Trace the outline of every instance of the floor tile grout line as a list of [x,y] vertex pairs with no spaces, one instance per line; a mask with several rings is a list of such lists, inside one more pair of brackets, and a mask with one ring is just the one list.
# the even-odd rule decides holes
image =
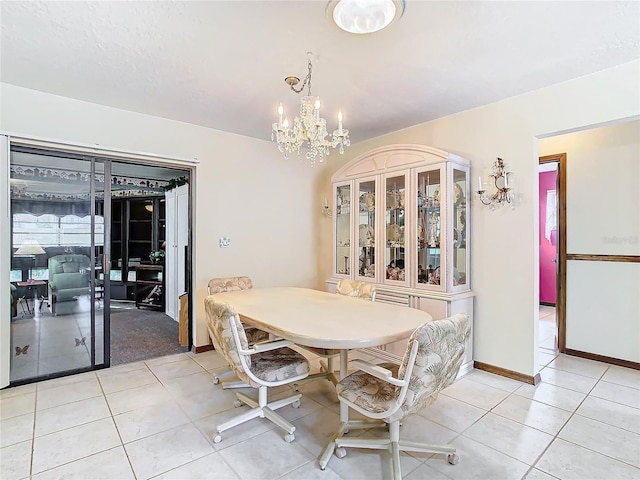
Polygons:
[[640,439],[640,433],[636,432],[627,429],[617,425],[613,425],[602,420],[590,417],[580,413],[576,411],[575,414],[576,415],[580,417],[591,421],[596,422],[605,426],[610,427],[624,431],[638,436],[639,441]]
[[98,380],[106,404],[109,411],[111,415],[111,420],[118,435],[119,440],[124,453],[134,478],[137,479],[137,476],[127,450],[125,447],[120,430],[114,416],[113,411],[109,403],[100,378]]
[[37,410],[38,390],[37,386],[34,393],[33,412],[33,419],[31,441],[30,457],[29,472],[29,479],[33,474],[33,466],[35,450],[35,433],[37,417]]
[[[619,459],[612,457],[611,456],[576,443],[559,436],[562,431],[573,418],[576,415],[583,416],[577,413],[579,409],[599,382],[600,382],[608,370],[610,366],[608,366],[594,385],[584,398],[567,419],[551,441],[545,448],[533,464],[532,467],[533,469],[551,446],[557,439],[567,442],[579,447],[607,457],[625,464],[629,465],[629,464]],[[606,425],[613,426],[602,422],[598,422]],[[545,473],[549,473],[544,470],[539,469]],[[631,465],[636,468],[638,467]]]

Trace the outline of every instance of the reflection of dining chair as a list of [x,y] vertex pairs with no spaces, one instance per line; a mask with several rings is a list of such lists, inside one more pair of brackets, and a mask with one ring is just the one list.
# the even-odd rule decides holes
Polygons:
[[[219,293],[241,290],[245,290],[253,288],[251,277],[243,276],[235,277],[219,277],[210,279],[208,283],[208,295]],[[269,339],[269,334],[255,327],[245,326],[245,331],[250,345],[259,342],[264,341]],[[244,382],[236,380],[232,381],[221,381],[221,375],[230,374],[231,370],[214,375],[214,385],[221,384],[223,389],[232,388],[239,388],[248,386]]]
[[[299,385],[321,379],[326,379],[335,384],[338,382],[337,378],[334,373],[334,359],[340,358],[340,350],[324,348],[303,346],[299,346],[317,355],[327,361],[320,360],[321,372],[309,375],[304,382],[300,382]],[[376,295],[376,285],[366,282],[347,279],[340,279],[336,288],[336,293],[341,295],[353,297],[371,301],[375,301]]]
[[257,417],[267,418],[286,432],[284,438],[286,442],[293,442],[295,427],[274,410],[290,404],[297,408],[300,404],[301,393],[271,402],[267,402],[267,388],[289,384],[305,378],[309,372],[309,364],[305,357],[287,346],[293,343],[283,339],[249,346],[246,334],[238,315],[230,305],[215,301],[215,297],[210,296],[205,299],[205,309],[207,314],[209,334],[216,349],[228,361],[236,375],[249,386],[258,389],[258,401],[240,392],[236,394],[237,399],[234,405],[238,407],[245,404],[252,408],[217,426],[213,439],[214,443],[220,442],[222,432]]
[[446,319],[426,323],[415,330],[410,338],[400,366],[390,363],[376,365],[357,359],[349,365],[358,370],[337,383],[336,389],[340,401],[368,418],[377,420],[349,421],[347,430],[362,429],[388,425],[389,436],[385,438],[339,437],[335,440],[335,455],[342,459],[346,454],[345,447],[387,449],[391,452],[393,463],[393,475],[395,479],[401,479],[400,462],[400,451],[447,454],[448,463],[457,464],[456,448],[451,445],[436,445],[399,439],[400,421],[426,407],[436,399],[439,392],[451,384],[456,378],[463,359],[466,343],[470,335],[470,326],[467,314],[458,314]]

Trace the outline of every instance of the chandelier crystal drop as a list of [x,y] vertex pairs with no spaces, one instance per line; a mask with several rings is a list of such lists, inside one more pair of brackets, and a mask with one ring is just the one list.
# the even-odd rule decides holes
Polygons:
[[281,103],[278,108],[278,121],[272,125],[272,140],[276,141],[279,149],[287,160],[292,152],[301,157],[301,149],[306,149],[305,157],[313,166],[317,162],[323,162],[326,155],[330,154],[330,149],[338,147],[340,155],[344,153],[344,147],[350,146],[349,131],[343,128],[342,121],[342,112],[338,113],[338,128],[329,136],[326,120],[320,117],[320,98],[311,95],[311,81],[312,67],[311,58],[309,53],[308,73],[299,89],[294,88],[301,81],[296,77],[286,77],[285,81],[295,93],[300,93],[307,85],[308,89],[307,95],[300,98],[300,105],[299,116],[294,117],[292,125],[284,116],[284,109]]

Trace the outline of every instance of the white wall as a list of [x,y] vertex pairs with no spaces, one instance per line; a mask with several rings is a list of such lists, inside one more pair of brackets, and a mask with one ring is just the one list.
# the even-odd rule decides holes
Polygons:
[[[329,176],[350,159],[379,146],[400,143],[424,144],[458,154],[472,161],[471,179],[486,175],[496,157],[501,157],[512,172],[518,202],[515,210],[490,210],[472,200],[471,219],[471,286],[476,294],[474,318],[474,360],[532,376],[539,371],[536,350],[539,286],[537,236],[538,138],[640,115],[640,62],[636,61],[591,75],[430,122],[418,125],[352,146],[342,160],[332,164],[323,184],[329,197]],[[331,232],[323,235],[324,278],[331,276]]]
[[543,139],[539,142],[540,156],[567,152],[567,254],[640,255],[640,160],[640,121],[632,121]]
[[[471,179],[487,172],[495,157],[502,157],[512,172],[519,202],[515,210],[491,211],[473,201],[470,218],[472,258],[471,285],[476,294],[474,338],[475,360],[528,375],[538,372],[535,348],[538,312],[537,194],[538,138],[640,115],[640,62],[636,61],[582,78],[413,127],[351,146],[343,156],[331,155],[328,167],[309,170],[308,166],[282,160],[273,144],[171,121],[80,102],[4,85],[1,94],[1,129],[27,134],[200,159],[196,188],[196,231],[195,272],[198,325],[197,345],[206,344],[202,306],[207,279],[213,275],[250,274],[259,286],[292,284],[321,287],[331,273],[331,222],[319,213],[322,197],[331,197],[329,176],[349,160],[375,147],[398,143],[419,143],[450,151],[472,160]],[[231,236],[233,248],[224,251],[216,247],[219,235]],[[3,243],[9,234],[1,231]]]
[[[540,155],[567,153],[567,254],[619,255],[640,255],[640,129],[640,121],[632,121],[544,139],[540,141]],[[566,342],[567,348],[636,362],[640,361],[640,263],[599,262],[570,260],[567,265]]]
[[[84,102],[0,83],[0,131],[42,137],[75,143],[97,144],[109,147],[172,156],[198,159],[195,187],[195,223],[193,264],[194,268],[196,324],[195,345],[208,345],[204,304],[208,279],[215,276],[246,275],[252,277],[256,286],[274,286],[289,285],[317,287],[317,261],[315,252],[318,224],[323,221],[320,200],[314,193],[322,167],[312,168],[296,159],[285,160],[273,143],[164,119]],[[218,248],[219,236],[231,237],[231,248]],[[7,246],[9,239],[8,230],[2,229],[0,243]],[[2,271],[0,278],[7,282],[8,272]],[[2,285],[2,291],[8,290],[8,285]]]

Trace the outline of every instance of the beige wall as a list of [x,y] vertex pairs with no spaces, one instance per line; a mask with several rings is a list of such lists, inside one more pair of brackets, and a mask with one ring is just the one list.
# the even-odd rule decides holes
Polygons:
[[[252,277],[256,286],[272,286],[291,285],[317,287],[317,261],[315,253],[319,226],[330,221],[321,214],[321,199],[312,192],[317,191],[317,178],[323,167],[312,168],[296,159],[285,160],[273,143],[196,126],[79,101],[1,83],[1,101],[0,131],[41,137],[74,143],[97,144],[111,148],[198,159],[195,186],[194,274],[196,323],[195,346],[209,344],[205,326],[204,301],[208,279],[215,276],[246,275]],[[231,248],[219,248],[217,239],[223,235],[231,239]],[[8,227],[1,232],[0,244],[7,245],[9,240]],[[8,279],[8,272],[2,272],[2,279]]]
[[[544,139],[539,142],[540,155],[567,153],[567,254],[621,255],[640,255],[640,129],[640,121],[632,121]],[[566,344],[567,348],[636,362],[640,361],[640,263],[590,262],[570,260],[567,264]]]
[[[0,130],[78,142],[199,159],[196,186],[195,272],[197,320],[196,345],[205,345],[203,305],[207,279],[213,275],[250,274],[258,286],[291,285],[318,287],[331,275],[331,222],[319,212],[323,196],[330,197],[329,176],[348,160],[372,148],[394,143],[421,143],[465,156],[472,161],[472,178],[486,173],[497,155],[503,158],[513,173],[519,201],[516,210],[490,211],[473,201],[471,214],[472,266],[471,284],[476,294],[475,313],[475,360],[530,375],[538,371],[535,350],[538,289],[537,248],[537,138],[640,114],[639,61],[613,69],[390,134],[350,147],[344,156],[331,155],[328,168],[310,169],[307,165],[284,161],[273,144],[199,127],[53,96],[2,84]],[[232,249],[217,249],[218,236],[231,236]],[[8,230],[0,232],[2,243],[8,240]]]
[[[491,210],[472,200],[471,219],[471,286],[476,295],[474,309],[474,360],[532,376],[539,370],[536,351],[539,287],[537,235],[538,227],[538,138],[554,135],[640,115],[640,61],[625,65],[437,120],[418,125],[352,146],[341,162],[331,163],[332,172],[328,173],[324,185],[328,185],[330,175],[350,159],[379,146],[400,143],[424,144],[459,154],[472,162],[471,179],[486,175],[495,157],[501,157],[513,173],[511,186],[516,189],[517,203],[515,210]],[[331,274],[330,233],[325,236],[323,277],[328,278]]]

